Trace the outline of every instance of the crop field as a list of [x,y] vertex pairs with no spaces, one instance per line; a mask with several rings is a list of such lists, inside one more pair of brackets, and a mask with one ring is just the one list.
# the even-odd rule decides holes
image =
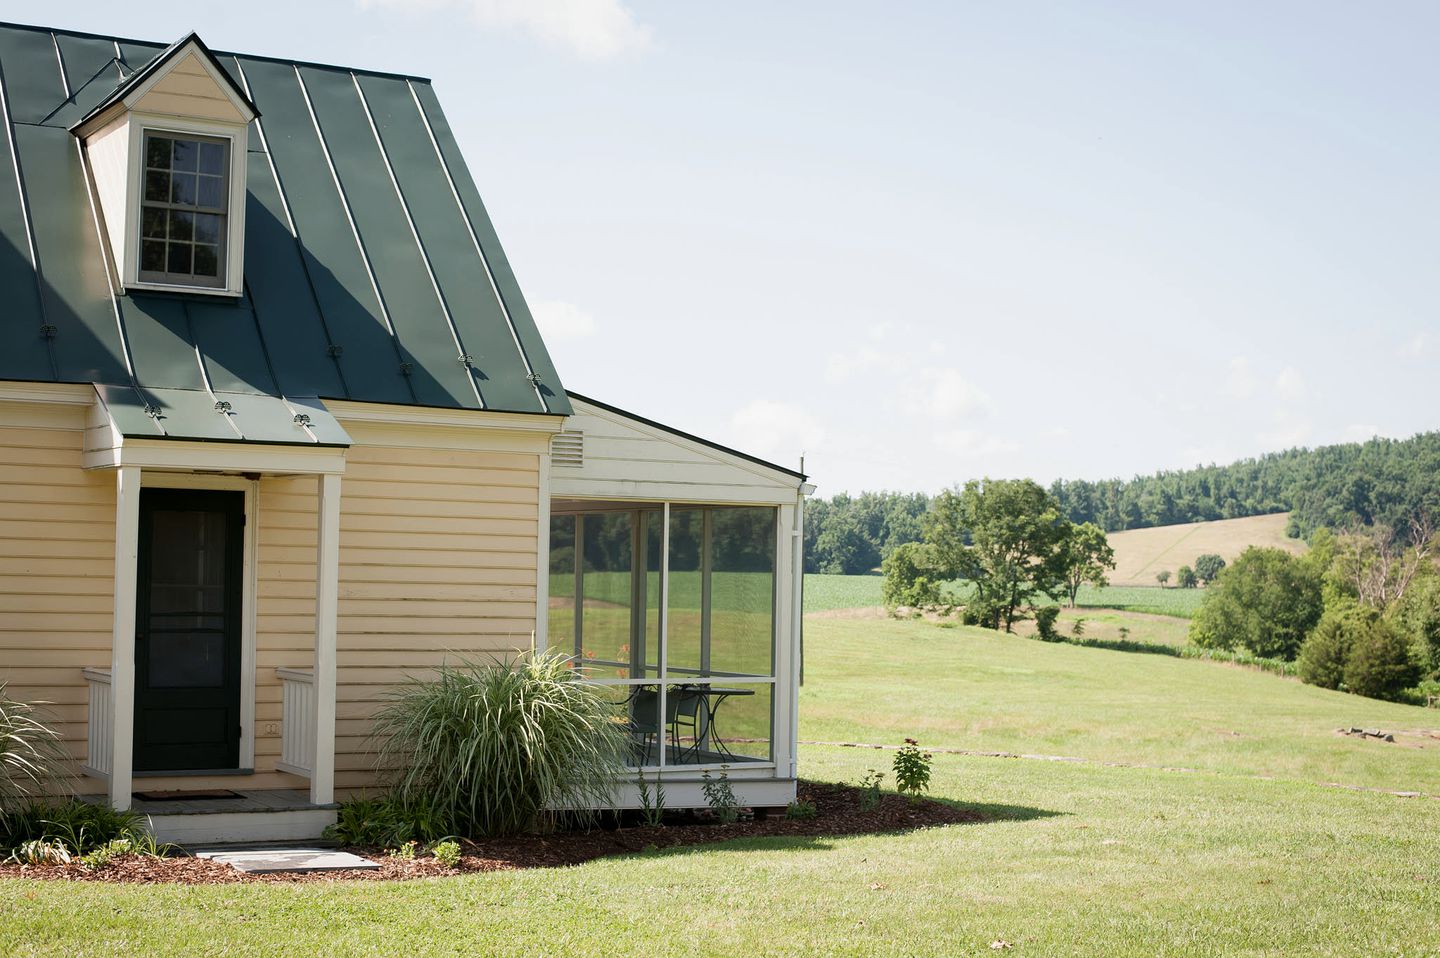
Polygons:
[[1285,535],[1288,512],[1253,517],[1138,529],[1110,533],[1107,538],[1116,555],[1117,566],[1109,578],[1114,586],[1155,586],[1157,572],[1168,570],[1173,574],[1183,565],[1192,565],[1200,554],[1215,553],[1230,562],[1251,545],[1280,548],[1295,554],[1304,553],[1306,544]]

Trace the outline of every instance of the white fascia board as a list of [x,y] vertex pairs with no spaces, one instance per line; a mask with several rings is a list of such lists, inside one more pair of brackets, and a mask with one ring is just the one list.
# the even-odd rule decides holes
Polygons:
[[184,472],[203,471],[292,475],[344,474],[346,464],[346,448],[340,447],[296,446],[239,442],[212,442],[140,438],[122,438],[116,447],[84,451],[82,463],[85,470],[112,469],[127,466]]
[[325,406],[337,419],[355,422],[421,426],[447,426],[513,432],[536,432],[550,434],[560,432],[564,425],[565,418],[551,414],[516,413],[474,409],[454,409],[325,399]]

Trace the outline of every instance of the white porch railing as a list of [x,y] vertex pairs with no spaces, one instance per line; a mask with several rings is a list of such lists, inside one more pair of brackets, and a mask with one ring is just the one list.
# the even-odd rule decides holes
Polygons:
[[316,731],[317,703],[313,671],[309,670],[282,667],[275,669],[282,682],[281,757],[276,763],[276,769],[309,778],[314,768],[317,738]]
[[88,685],[87,758],[82,768],[86,773],[103,778],[109,778],[113,768],[113,702],[111,673],[109,669],[93,668],[83,668],[82,672]]

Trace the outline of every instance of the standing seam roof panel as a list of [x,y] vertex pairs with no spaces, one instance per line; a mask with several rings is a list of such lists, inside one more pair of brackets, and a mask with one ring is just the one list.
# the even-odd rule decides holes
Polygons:
[[534,372],[541,377],[541,389],[550,412],[569,416],[572,410],[511,268],[501,246],[487,212],[432,88],[427,83],[413,83],[412,87],[421,103],[470,220],[515,328],[515,332]]
[[61,34],[56,37],[71,95],[69,102],[49,120],[46,124],[68,127],[83,117],[116,88],[121,76],[118,66],[115,62],[115,47],[113,42],[94,38],[68,36]]
[[410,379],[417,401],[425,405],[476,408],[478,404],[469,369],[460,362],[461,353],[454,340],[391,181],[350,74],[302,66],[300,72],[326,143],[344,145],[344,149],[332,148],[331,159],[392,324],[403,352],[416,361]]
[[[16,169],[13,164],[13,140],[10,126],[6,122],[0,130],[0,290],[4,291],[5,309],[19,319],[14,323],[13,334],[6,335],[0,355],[0,379],[47,380],[55,376],[51,351],[41,329],[44,317],[35,270],[30,258],[28,225]],[[4,77],[0,74],[0,96],[8,96],[4,87]]]
[[[401,371],[396,344],[385,327],[324,157],[292,66],[243,58],[239,60],[257,104],[265,111],[262,120],[282,190],[289,199],[309,277],[334,344],[342,348],[340,363],[345,379],[356,391],[364,384],[364,399],[406,404],[416,401]],[[264,302],[268,295],[257,289],[269,277],[255,277],[256,300]]]
[[449,301],[461,305],[451,313],[467,350],[474,355],[477,368],[485,378],[481,388],[487,404],[515,410],[543,411],[533,388],[527,378],[500,305],[492,291],[458,205],[424,125],[424,120],[406,82],[362,75],[359,80],[437,282]]

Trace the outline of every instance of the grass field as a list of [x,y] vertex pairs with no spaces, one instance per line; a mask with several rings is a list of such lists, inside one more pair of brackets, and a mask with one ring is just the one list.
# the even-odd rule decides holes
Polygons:
[[1140,529],[1110,533],[1107,538],[1116,555],[1116,568],[1110,576],[1113,585],[1155,586],[1155,574],[1165,569],[1173,574],[1183,565],[1192,565],[1200,554],[1215,553],[1230,562],[1251,545],[1281,548],[1295,554],[1302,554],[1307,546],[1301,541],[1287,537],[1284,532],[1289,513]]
[[[1077,605],[1082,608],[1108,608],[1190,618],[1204,598],[1204,591],[1196,589],[1160,588],[1152,584],[1148,587],[1110,587],[1099,589],[1087,586],[1081,588],[1077,596]],[[857,576],[810,574],[805,576],[805,609],[807,613],[880,606],[883,578],[879,576]],[[952,583],[951,588],[956,595],[962,596],[966,593],[964,583]]]
[[[894,743],[915,734],[928,746],[1067,756],[1084,762],[937,754],[933,794],[987,812],[990,822],[893,836],[742,841],[547,870],[390,884],[151,887],[0,881],[0,955],[622,955],[991,955],[1004,951],[1017,955],[1434,955],[1440,952],[1440,801],[1329,787],[1325,783],[1440,794],[1440,739],[1405,734],[1395,745],[1338,736],[1335,727],[1352,724],[1400,730],[1440,727],[1440,713],[1326,692],[1263,674],[1198,662],[1056,645],[924,622],[812,618],[807,625],[807,684],[802,693],[802,739]],[[830,780],[857,780],[867,767],[888,768],[889,752],[814,745],[801,748],[802,773]],[[1191,772],[1109,765],[1105,762],[1189,768]]]

